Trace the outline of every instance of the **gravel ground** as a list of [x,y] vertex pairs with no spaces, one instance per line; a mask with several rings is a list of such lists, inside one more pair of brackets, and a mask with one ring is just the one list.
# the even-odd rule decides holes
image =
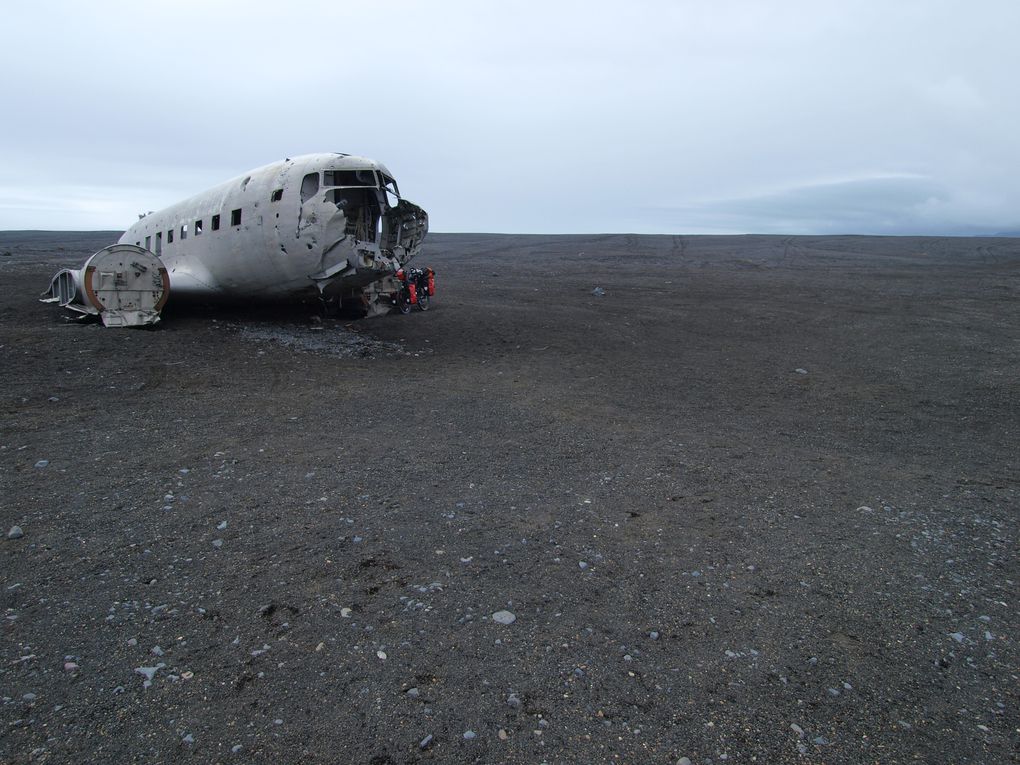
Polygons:
[[3,627],[0,649],[0,762],[156,762],[489,763],[999,763],[1020,761],[1018,559],[1020,416],[1020,239],[431,235],[422,261],[437,268],[439,290],[430,312],[351,322],[318,316],[313,306],[169,306],[158,329],[115,330],[65,321],[59,310],[34,301],[59,265],[79,263],[117,234],[0,232],[0,503]]

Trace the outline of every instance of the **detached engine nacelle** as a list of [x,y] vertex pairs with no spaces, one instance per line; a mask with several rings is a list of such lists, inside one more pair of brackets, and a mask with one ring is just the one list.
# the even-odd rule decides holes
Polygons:
[[170,283],[167,271],[160,259],[148,250],[131,244],[115,244],[99,251],[90,257],[80,270],[63,269],[54,276],[48,289],[40,298],[42,302],[55,303],[84,315],[97,315],[106,326],[144,326],[159,322],[159,315],[169,296]]

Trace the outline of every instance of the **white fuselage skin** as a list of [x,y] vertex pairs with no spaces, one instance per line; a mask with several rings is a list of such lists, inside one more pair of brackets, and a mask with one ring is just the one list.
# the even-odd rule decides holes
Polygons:
[[158,212],[147,214],[125,232],[119,242],[143,246],[158,256],[169,272],[171,301],[175,295],[246,297],[276,297],[357,290],[385,278],[416,254],[427,228],[427,215],[418,207],[398,199],[392,175],[378,161],[330,152],[301,156],[264,166]]

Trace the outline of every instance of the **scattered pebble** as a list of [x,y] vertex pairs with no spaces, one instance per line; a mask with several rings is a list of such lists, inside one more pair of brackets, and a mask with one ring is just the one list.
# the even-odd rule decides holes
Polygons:
[[419,748],[423,750],[427,749],[432,743],[434,739],[433,734],[427,734],[419,743]]
[[507,699],[507,705],[515,709],[520,708],[521,704],[521,700],[519,698],[516,694],[511,693]]
[[233,746],[232,745],[231,752],[236,754],[237,753],[241,751],[242,751],[243,747],[242,745],[238,744]]
[[688,757],[684,756],[677,761],[676,765],[692,765],[692,761]]
[[955,641],[959,643],[963,643],[965,639],[965,635],[961,632],[955,632],[948,635]]
[[183,737],[182,742],[186,744],[193,744],[195,740],[192,734],[189,733]]
[[790,728],[799,738],[803,738],[805,736],[805,732],[800,726],[795,723],[790,724]]
[[468,730],[463,733],[463,738],[466,740],[472,740],[476,738],[477,734],[472,730]]
[[378,650],[376,653],[377,657],[381,660],[385,660],[388,658],[386,652],[382,650]]
[[218,548],[222,547],[223,543],[223,539],[219,538],[212,541],[212,545],[217,548]]
[[658,640],[659,638],[659,632],[657,631],[651,631],[648,635],[650,639],[654,640]]
[[498,732],[498,738],[502,741],[506,741],[508,738],[508,734],[506,730],[501,727]]
[[405,692],[405,695],[409,698],[418,698],[420,694],[420,690],[416,687],[412,687]]
[[76,672],[80,667],[76,662],[72,661],[65,661],[63,667],[65,671],[70,672]]
[[151,683],[158,671],[166,666],[161,662],[155,666],[144,666],[135,668],[134,672],[143,676],[146,683]]
[[155,645],[150,651],[152,655],[159,656],[163,656],[165,652],[159,645]]
[[808,374],[807,370],[803,368],[797,368],[793,371],[798,374],[804,375]]
[[34,468],[46,468],[49,464],[49,460],[41,459],[35,463]]
[[492,614],[492,620],[498,624],[507,625],[513,624],[516,620],[516,616],[512,612],[505,610],[501,610]]
[[601,287],[596,286],[591,293],[593,296],[600,297],[605,295],[605,290]]
[[229,523],[225,520],[219,523],[216,527],[217,530],[221,530],[221,531],[226,529]]
[[18,539],[23,537],[24,533],[21,527],[17,525],[13,525],[10,529],[7,534],[7,539]]
[[348,607],[344,607],[340,609],[340,614],[342,618],[350,618],[352,611],[352,609]]

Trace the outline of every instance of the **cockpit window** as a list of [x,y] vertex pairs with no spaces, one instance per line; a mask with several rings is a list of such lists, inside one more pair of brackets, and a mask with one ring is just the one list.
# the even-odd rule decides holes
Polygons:
[[377,187],[377,182],[374,171],[365,169],[361,170],[328,170],[324,172],[324,186],[331,187]]
[[399,192],[395,180],[385,175],[381,175],[383,187],[386,193],[388,203],[391,208],[396,206],[399,201]]
[[303,205],[306,202],[318,192],[319,186],[319,177],[318,173],[311,173],[304,176],[301,187],[301,201]]

